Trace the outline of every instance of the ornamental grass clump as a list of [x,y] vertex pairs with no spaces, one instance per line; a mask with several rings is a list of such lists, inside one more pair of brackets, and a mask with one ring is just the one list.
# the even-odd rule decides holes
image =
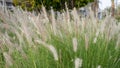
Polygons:
[[85,17],[81,17],[76,8],[70,11],[67,8],[61,12],[57,12],[52,9],[51,9],[50,13],[44,9],[46,8],[44,6],[41,11],[36,15],[36,14],[33,10],[33,12],[26,11],[19,8],[14,8],[11,13],[11,11],[4,9],[0,8],[0,60],[0,67],[3,68],[7,67],[8,68],[119,68],[120,66],[120,23],[116,23],[118,22],[112,17],[108,15],[104,18],[100,20],[96,19],[90,9],[90,15],[89,15]]

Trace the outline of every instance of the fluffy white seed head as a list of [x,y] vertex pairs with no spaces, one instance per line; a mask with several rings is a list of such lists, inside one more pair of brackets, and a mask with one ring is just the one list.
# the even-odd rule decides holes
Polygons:
[[82,66],[82,59],[76,58],[75,61],[75,68],[81,68]]
[[73,51],[76,52],[77,51],[77,47],[78,43],[77,42],[77,38],[74,37],[72,41],[73,43]]
[[58,61],[58,56],[57,51],[53,45],[50,45],[40,40],[34,40],[38,43],[41,44],[45,47],[49,49],[52,53],[54,57],[55,60]]
[[49,47],[48,45],[49,50],[51,51],[53,55],[55,60],[58,61],[58,57],[57,50],[55,48],[55,46],[54,48],[51,44]]
[[98,65],[97,68],[101,68],[101,65]]
[[89,39],[87,34],[85,34],[85,49],[88,50],[89,43]]
[[97,41],[97,37],[95,37],[93,43],[96,43]]

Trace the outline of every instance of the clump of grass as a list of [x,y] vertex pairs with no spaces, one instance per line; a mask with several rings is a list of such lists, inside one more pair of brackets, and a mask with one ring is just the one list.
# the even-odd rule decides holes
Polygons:
[[24,11],[21,9],[14,8],[13,12],[5,11],[2,9],[0,12],[0,20],[1,18],[0,25],[0,66],[10,68],[77,68],[81,67],[82,68],[119,68],[120,66],[120,23],[116,24],[116,20],[108,15],[107,17],[101,20],[97,20],[93,15],[92,11],[90,16],[85,18],[80,18],[75,7],[70,13],[67,9],[61,13],[55,14],[55,13],[52,8],[50,15],[47,13],[44,7],[43,7],[42,11],[37,15],[33,12]]

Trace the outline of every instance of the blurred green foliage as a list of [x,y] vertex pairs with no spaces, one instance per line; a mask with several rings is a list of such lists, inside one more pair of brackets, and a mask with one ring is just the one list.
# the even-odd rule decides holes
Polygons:
[[34,9],[35,7],[35,0],[13,0],[13,2],[15,6],[19,6],[24,9],[30,10],[30,11]]
[[89,2],[93,2],[95,0],[13,0],[14,3],[17,7],[19,5],[20,6],[24,9],[31,10],[40,10],[42,5],[43,5],[47,8],[45,9],[49,9],[47,10],[51,9],[52,6],[54,9],[55,10],[60,10],[65,8],[65,4],[66,2],[68,6],[66,6],[70,9],[74,8],[72,7],[78,7],[76,8],[81,7],[89,3]]

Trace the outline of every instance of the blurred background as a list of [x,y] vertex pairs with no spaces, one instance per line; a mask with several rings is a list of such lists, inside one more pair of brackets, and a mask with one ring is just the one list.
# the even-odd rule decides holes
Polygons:
[[89,13],[88,9],[91,8],[91,9],[94,13],[95,18],[96,17],[102,18],[102,17],[107,15],[105,14],[108,14],[114,17],[119,20],[120,18],[120,0],[0,0],[0,5],[1,7],[5,7],[5,4],[9,10],[10,9],[11,9],[15,7],[20,7],[25,10],[32,11],[40,12],[38,11],[40,11],[42,6],[44,5],[47,10],[51,10],[49,9],[53,8],[55,12],[56,11],[62,11],[66,9],[66,4],[67,6],[67,7],[70,11],[71,10],[75,7],[76,7],[79,13],[83,14],[83,16],[85,16],[89,14]]

